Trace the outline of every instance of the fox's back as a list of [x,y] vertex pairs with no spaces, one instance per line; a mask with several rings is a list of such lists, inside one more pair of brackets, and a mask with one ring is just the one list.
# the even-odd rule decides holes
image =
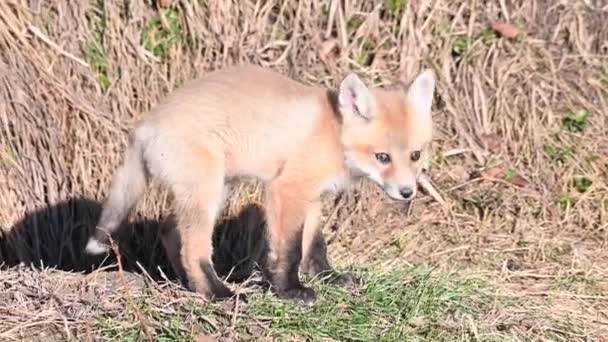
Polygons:
[[319,127],[322,116],[327,110],[322,91],[299,83],[277,73],[253,66],[231,67],[211,73],[200,79],[185,84],[170,95],[144,118],[142,125],[158,134],[186,140],[195,146],[211,150],[226,157],[227,167],[237,172],[262,173],[272,173],[274,169],[292,155],[299,152]]
[[[216,121],[228,121],[232,124],[250,120],[259,121],[268,120],[271,116],[281,115],[281,108],[290,106],[293,111],[293,105],[314,92],[313,88],[304,85],[275,72],[253,66],[237,66],[213,72],[199,79],[188,82],[174,91],[149,114],[147,118],[158,122],[179,120],[191,123],[201,119]],[[282,115],[290,115],[287,110]]]

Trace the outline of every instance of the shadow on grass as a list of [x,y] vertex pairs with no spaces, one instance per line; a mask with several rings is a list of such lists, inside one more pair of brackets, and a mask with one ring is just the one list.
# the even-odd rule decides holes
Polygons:
[[[65,271],[90,273],[102,266],[109,266],[106,270],[117,270],[115,253],[101,256],[91,256],[84,253],[85,246],[101,213],[101,203],[90,199],[74,198],[28,214],[8,231],[0,234],[0,268],[12,267],[23,263],[38,268],[50,267]],[[249,276],[265,251],[266,243],[264,236],[265,223],[263,209],[256,205],[250,205],[243,208],[237,217],[230,217],[217,222],[214,234],[214,264],[219,276],[224,278],[229,274],[228,280],[237,282]],[[114,238],[119,247],[123,269],[128,272],[141,273],[145,270],[154,280],[161,280],[163,272],[169,280],[176,281],[177,277],[166,257],[158,232],[167,225],[175,225],[175,221],[170,217],[159,220],[132,219],[124,223]]]

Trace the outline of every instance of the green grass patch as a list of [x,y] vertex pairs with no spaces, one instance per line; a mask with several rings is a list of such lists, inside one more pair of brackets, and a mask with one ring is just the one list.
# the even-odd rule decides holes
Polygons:
[[384,5],[391,15],[395,17],[399,17],[404,13],[406,9],[408,4],[408,0],[385,0]]
[[143,340],[141,331],[139,325],[133,325],[129,327],[125,327],[121,325],[117,325],[114,319],[110,317],[101,317],[97,323],[97,327],[104,337],[110,340],[130,341],[134,341]]
[[14,148],[12,144],[8,143],[6,147],[6,154],[7,158],[14,162],[16,162],[18,159],[17,153]]
[[[465,327],[451,331],[444,328],[446,321],[458,322],[468,316],[474,317],[484,311],[488,302],[486,297],[487,287],[482,281],[470,278],[461,278],[454,274],[435,272],[428,268],[423,267],[385,273],[377,274],[367,272],[363,273],[364,285],[354,294],[343,288],[330,286],[317,287],[319,300],[313,308],[296,307],[278,300],[267,294],[257,296],[247,313],[253,318],[262,317],[270,320],[267,333],[274,337],[303,337],[314,340],[325,339],[360,341],[366,341],[380,339],[384,341],[401,341],[416,338],[439,340],[451,340],[469,333]],[[248,322],[242,322],[241,331],[248,331]]]
[[347,24],[347,31],[351,33],[355,32],[362,26],[365,21],[364,17],[360,15],[353,15],[348,19]]
[[577,191],[581,193],[587,192],[593,183],[592,180],[585,176],[575,176],[573,182],[574,180],[574,185]]
[[566,192],[562,194],[558,202],[560,207],[564,210],[571,208],[576,203],[576,199],[573,193],[575,189],[579,193],[583,193],[587,192],[593,183],[591,179],[585,176],[575,176],[571,181],[571,185],[574,189]]
[[468,51],[470,43],[470,39],[469,38],[464,36],[459,36],[454,42],[454,43],[452,47],[452,51],[455,56],[460,57],[462,56]]
[[497,34],[494,30],[490,28],[485,28],[487,29],[482,30],[479,35],[478,38],[479,39],[486,45],[490,45],[490,44],[494,43],[497,38]]
[[564,163],[568,160],[573,157],[573,151],[571,147],[567,146],[562,146],[550,144],[545,144],[543,147],[546,156],[551,160],[558,163]]
[[480,47],[478,46],[486,47],[492,44],[497,40],[497,36],[494,30],[486,28],[478,33],[474,37],[462,36],[458,36],[454,41],[452,48],[452,55],[457,58],[464,58],[476,48],[474,47]]
[[155,56],[164,60],[168,59],[171,50],[179,44],[184,37],[180,15],[177,9],[173,7],[166,10],[160,11],[148,22],[142,34],[142,44],[146,50],[150,51]]
[[[527,308],[525,298],[503,295],[485,280],[475,275],[421,266],[390,271],[357,270],[356,274],[362,278],[362,283],[355,290],[336,286],[324,285],[317,281],[311,283],[318,293],[318,302],[309,308],[280,298],[255,287],[246,302],[240,302],[236,313],[234,301],[209,303],[194,294],[150,285],[131,293],[131,300],[120,294],[111,301],[117,304],[110,307],[93,304],[92,309],[96,311],[95,336],[111,341],[141,341],[146,339],[139,317],[143,317],[147,331],[155,341],[194,341],[201,335],[221,336],[230,340],[299,340],[322,341],[468,341],[511,340],[521,332],[506,325],[501,327],[492,317],[498,312],[510,312],[513,308],[520,310]],[[581,280],[578,273],[564,279],[559,288],[594,289],[601,290],[601,285],[589,280]],[[573,322],[571,328],[560,333],[565,336],[582,328]],[[566,246],[558,246],[557,254],[564,255],[569,252]],[[570,322],[555,322],[564,326]]]
[[504,178],[506,179],[504,180],[510,181],[515,178],[518,174],[517,170],[513,169],[514,168],[509,168],[506,172]]
[[590,115],[588,111],[582,110],[580,111],[567,113],[562,119],[562,124],[563,128],[570,132],[579,133],[583,132],[589,125],[589,117]]
[[608,281],[597,275],[591,272],[577,271],[569,272],[559,277],[556,282],[552,287],[554,289],[558,291],[569,291],[580,294],[602,296],[605,292],[608,286]]
[[370,66],[375,56],[375,45],[370,42],[366,40],[365,40],[362,45],[361,50],[358,56],[357,57],[357,62],[359,66]]
[[87,62],[95,74],[97,80],[103,92],[106,92],[111,84],[108,67],[106,52],[104,44],[105,35],[107,28],[107,19],[104,7],[103,1],[100,0],[93,2],[92,7],[87,14],[88,19],[93,27],[91,34],[84,50],[84,57]]
[[563,193],[559,200],[559,204],[561,208],[565,210],[572,207],[575,201],[570,192]]
[[106,339],[114,341],[146,341],[146,335],[142,327],[139,315],[141,315],[146,323],[146,331],[153,336],[155,341],[195,341],[195,337],[199,334],[212,334],[216,328],[203,318],[222,318],[221,313],[218,309],[218,305],[210,305],[206,303],[196,303],[192,300],[176,301],[174,305],[167,306],[167,297],[164,301],[156,296],[149,288],[144,288],[134,307],[128,301],[124,301],[124,311],[101,314],[97,322],[96,327],[99,333]]
[[320,16],[320,22],[321,26],[326,26],[329,20],[330,9],[328,4],[323,4],[321,5]]
[[45,9],[41,11],[40,16],[42,24],[42,28],[43,27],[45,32],[50,35],[53,32],[57,16],[57,15],[56,11],[52,8],[48,9]]

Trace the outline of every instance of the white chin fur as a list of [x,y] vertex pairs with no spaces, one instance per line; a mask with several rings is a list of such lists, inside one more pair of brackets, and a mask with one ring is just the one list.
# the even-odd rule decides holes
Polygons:
[[88,242],[86,246],[85,250],[88,254],[95,255],[103,254],[108,252],[109,248],[101,243],[96,239],[95,238],[91,238]]

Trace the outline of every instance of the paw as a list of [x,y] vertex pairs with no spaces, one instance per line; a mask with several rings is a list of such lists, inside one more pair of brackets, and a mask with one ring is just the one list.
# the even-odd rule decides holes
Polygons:
[[90,255],[97,255],[106,254],[109,250],[109,246],[99,241],[98,239],[94,238],[90,238],[85,248],[85,252]]
[[196,278],[191,278],[190,283],[202,289],[212,301],[219,301],[224,300],[230,298],[234,296],[234,292],[227,287],[217,276],[215,272],[211,263],[205,260],[200,261],[200,266],[203,273],[204,277]]
[[316,277],[322,281],[323,283],[336,285],[341,286],[350,287],[354,287],[356,283],[356,279],[355,275],[349,272],[340,273],[332,269],[325,271],[317,274]]
[[301,286],[295,287],[279,291],[278,292],[278,297],[281,298],[290,300],[295,302],[299,304],[303,304],[307,306],[312,306],[316,302],[317,298],[315,291],[311,288]]
[[356,283],[356,278],[354,274],[349,272],[340,273],[335,271],[333,275],[329,277],[328,282],[328,283],[340,286],[349,287],[355,287]]
[[222,301],[231,298],[236,294],[226,286],[215,286],[211,292],[209,296],[210,297],[212,301]]
[[210,283],[197,282],[190,278],[189,278],[187,287],[190,291],[198,293],[203,295],[207,299],[212,302],[223,301],[232,297],[236,294],[231,290],[219,280],[208,282]]
[[[236,299],[236,294],[223,283],[218,279],[214,281],[210,281],[207,290],[203,292],[205,292],[207,297],[210,301],[215,302],[225,301],[231,299]],[[241,295],[239,295],[239,299],[242,299]]]
[[247,306],[249,302],[249,298],[246,294],[240,293],[236,293],[231,298],[223,300],[223,305],[222,303],[223,308],[227,311],[233,311],[237,309],[241,310]]

